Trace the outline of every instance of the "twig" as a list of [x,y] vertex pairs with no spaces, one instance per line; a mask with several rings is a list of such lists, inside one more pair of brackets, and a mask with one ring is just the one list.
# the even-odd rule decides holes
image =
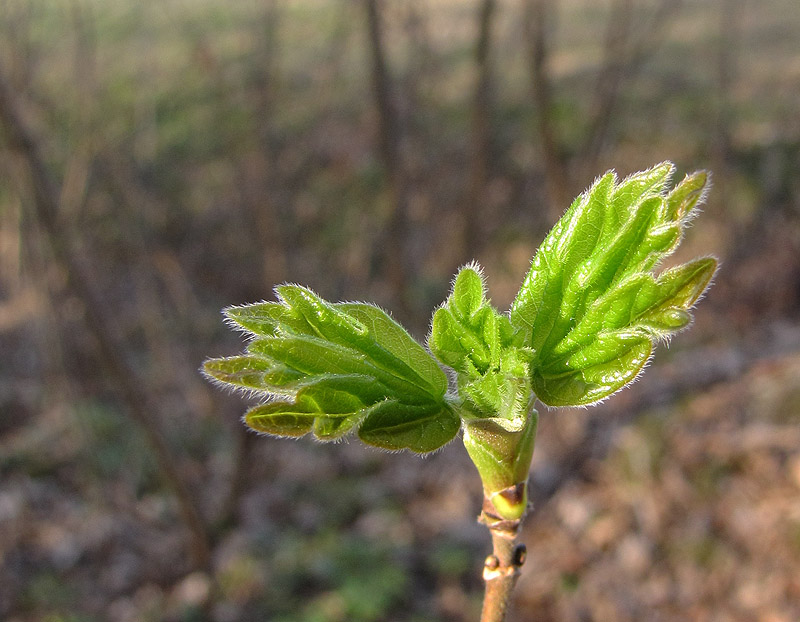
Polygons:
[[527,0],[525,17],[529,49],[531,82],[537,113],[538,140],[543,154],[548,191],[553,207],[559,211],[568,206],[571,198],[571,179],[586,177],[585,172],[595,170],[607,138],[624,83],[637,73],[647,59],[660,45],[670,18],[681,8],[682,0],[661,0],[648,24],[633,24],[634,3],[630,0],[616,0],[608,19],[604,47],[604,61],[597,75],[584,139],[575,151],[580,155],[580,163],[565,155],[564,141],[552,119],[553,102],[552,81],[547,66],[549,51],[548,33],[552,30],[550,22],[557,3],[553,0]]
[[608,18],[604,51],[604,63],[597,77],[585,143],[580,152],[584,155],[584,170],[594,171],[600,158],[617,105],[622,86],[638,72],[646,60],[661,44],[671,17],[681,8],[682,0],[661,0],[648,25],[633,24],[634,3],[630,0],[617,0]]
[[520,569],[526,559],[526,546],[517,540],[522,518],[514,520],[504,520],[496,515],[491,501],[485,497],[479,521],[487,526],[492,537],[493,552],[485,560],[483,574],[485,585],[485,591],[481,618],[481,622],[501,622],[505,620],[512,592],[520,574]]

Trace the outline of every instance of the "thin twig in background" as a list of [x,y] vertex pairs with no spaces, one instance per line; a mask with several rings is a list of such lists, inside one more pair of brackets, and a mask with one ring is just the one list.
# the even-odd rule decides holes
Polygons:
[[531,80],[537,117],[538,140],[543,158],[547,187],[550,198],[550,211],[557,213],[569,204],[570,196],[569,190],[570,176],[566,160],[561,152],[562,148],[552,119],[553,101],[551,77],[547,66],[549,49],[548,33],[551,29],[552,12],[550,10],[551,0],[530,0],[526,3],[525,20],[529,48]]
[[379,263],[386,280],[391,286],[397,300],[400,316],[408,317],[410,310],[405,242],[408,238],[409,229],[408,218],[408,182],[401,150],[401,134],[399,118],[386,59],[385,39],[379,0],[364,0],[371,65],[372,94],[378,119],[378,145],[380,158],[387,178],[390,201],[390,212],[382,231],[376,236],[373,255]]
[[479,6],[477,19],[478,31],[474,52],[474,58],[476,74],[472,108],[472,131],[470,153],[467,199],[463,215],[463,253],[465,257],[473,256],[479,252],[481,240],[481,212],[485,198],[486,185],[489,177],[489,167],[492,143],[491,139],[492,87],[491,82],[492,74],[491,51],[493,27],[496,10],[496,0],[482,0]]
[[728,203],[728,181],[731,173],[730,168],[732,151],[731,138],[732,113],[731,98],[731,89],[736,70],[736,53],[735,42],[739,24],[740,2],[736,0],[719,0],[719,27],[717,57],[716,109],[717,107],[716,132],[714,143],[714,170],[716,179],[720,181],[720,192],[716,200],[721,206]]
[[567,155],[566,146],[553,117],[554,107],[553,83],[548,66],[551,42],[548,37],[553,30],[552,23],[558,8],[558,0],[527,0],[525,7],[525,19],[529,50],[531,80],[537,116],[537,138],[542,154],[552,210],[559,212],[568,206],[575,186],[599,168],[598,163],[608,140],[608,135],[615,118],[622,88],[637,74],[648,57],[659,49],[671,20],[681,7],[681,0],[662,0],[652,13],[646,24],[634,23],[635,4],[630,0],[616,0],[607,18],[603,49],[603,61],[596,77],[588,114],[588,121],[583,140],[574,150],[576,154],[572,159]]
[[582,171],[593,171],[597,168],[599,160],[607,141],[610,128],[614,119],[622,87],[637,74],[648,57],[656,51],[662,43],[671,19],[681,8],[682,0],[661,0],[648,24],[643,25],[634,22],[633,14],[635,5],[631,0],[617,0],[610,13],[607,22],[604,49],[604,61],[596,80],[584,146],[580,151],[583,158]]

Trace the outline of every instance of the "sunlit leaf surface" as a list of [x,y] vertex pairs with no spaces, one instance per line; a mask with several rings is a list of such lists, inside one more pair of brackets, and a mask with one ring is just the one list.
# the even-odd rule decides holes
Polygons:
[[245,417],[246,423],[257,431],[280,436],[301,436],[311,432],[320,440],[336,440],[354,429],[365,443],[389,449],[427,452],[437,449],[454,437],[460,426],[460,419],[444,398],[449,381],[436,362],[406,331],[379,308],[361,303],[328,303],[306,288],[285,284],[277,288],[281,301],[229,308],[225,312],[228,320],[250,336],[247,352],[240,356],[208,360],[203,370],[217,381],[263,395],[268,401],[250,410]]
[[514,340],[514,331],[508,317],[499,313],[488,301],[482,277],[475,264],[462,268],[454,282],[452,293],[445,303],[435,312],[428,342],[432,353],[443,363],[456,370],[459,395],[464,401],[464,407],[472,416],[500,418],[506,428],[520,428],[523,423],[530,392],[527,363],[530,356],[530,349],[518,347]]
[[[718,263],[710,256],[656,272],[658,265],[676,249],[705,192],[706,173],[694,173],[670,190],[673,164],[664,163],[618,182],[614,173],[606,173],[575,201],[543,241],[508,315],[491,306],[479,266],[468,264],[456,276],[450,296],[434,313],[428,343],[432,356],[383,310],[365,303],[328,303],[306,288],[292,284],[277,287],[278,301],[229,308],[224,312],[229,322],[248,336],[247,350],[239,356],[208,360],[203,369],[213,379],[265,398],[245,415],[246,423],[258,431],[280,436],[301,436],[311,433],[321,440],[335,440],[352,431],[367,444],[394,450],[433,451],[451,440],[465,424],[465,442],[474,444],[478,430],[492,429],[510,437],[530,428],[534,396],[552,406],[582,406],[603,399],[635,379],[658,343],[690,324],[692,307],[708,286]],[[448,393],[449,380],[438,364],[453,369],[455,385]],[[483,439],[470,455],[484,457]]]
[[687,177],[670,192],[667,186],[675,168],[667,162],[618,182],[613,172],[599,178],[587,192],[579,196],[543,242],[511,310],[510,319],[522,342],[533,350],[530,371],[534,393],[546,404],[557,406],[589,404],[605,398],[632,381],[646,364],[655,342],[662,340],[691,323],[690,309],[706,289],[716,269],[717,261],[707,256],[655,275],[654,268],[675,250],[704,193],[707,179],[702,171]]

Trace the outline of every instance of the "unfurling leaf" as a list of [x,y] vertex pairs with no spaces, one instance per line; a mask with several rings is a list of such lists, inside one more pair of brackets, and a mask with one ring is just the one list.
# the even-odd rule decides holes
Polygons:
[[579,196],[542,243],[509,315],[518,339],[533,351],[530,366],[532,388],[539,399],[550,406],[586,405],[605,398],[632,381],[647,362],[654,344],[690,324],[690,309],[706,289],[716,269],[717,261],[707,256],[655,275],[653,269],[675,250],[704,193],[708,178],[701,172],[688,176],[670,193],[666,187],[675,168],[668,162],[618,182],[613,172],[599,178],[587,192]]
[[204,372],[217,381],[263,395],[269,400],[245,414],[246,423],[255,430],[279,436],[301,436],[311,432],[320,440],[334,440],[355,429],[365,443],[393,450],[408,449],[417,452],[427,452],[437,449],[452,439],[460,428],[460,419],[446,400],[447,378],[435,361],[406,331],[379,308],[361,303],[328,303],[306,288],[285,284],[277,288],[281,301],[229,308],[225,312],[227,319],[251,335],[252,339],[243,355],[206,361]]
[[[708,178],[702,171],[688,176],[670,191],[673,164],[666,162],[620,181],[609,171],[576,200],[543,241],[509,313],[503,315],[490,303],[479,267],[473,263],[459,270],[448,298],[434,313],[428,343],[430,354],[380,308],[364,303],[328,303],[304,287],[286,284],[277,288],[278,300],[225,309],[227,321],[248,336],[248,346],[242,355],[206,361],[203,371],[215,380],[265,398],[244,416],[249,427],[268,434],[295,437],[311,434],[321,440],[334,440],[352,432],[368,444],[392,450],[432,451],[446,444],[463,428],[464,442],[482,478],[485,494],[497,517],[516,521],[526,508],[527,473],[536,433],[535,397],[550,406],[587,405],[607,397],[635,379],[652,354],[653,346],[691,323],[691,309],[708,286],[718,264],[710,256],[658,271],[659,264],[674,252],[704,196]],[[449,379],[438,364],[451,368],[455,386],[448,392]]]
[[530,391],[527,362],[530,354],[528,350],[518,347],[514,340],[513,329],[508,317],[499,313],[487,299],[482,277],[474,264],[461,269],[454,282],[452,293],[443,306],[435,312],[428,342],[431,351],[442,363],[456,370],[459,395],[464,401],[463,407],[473,416],[500,418],[500,424],[508,428],[519,429],[523,424]]

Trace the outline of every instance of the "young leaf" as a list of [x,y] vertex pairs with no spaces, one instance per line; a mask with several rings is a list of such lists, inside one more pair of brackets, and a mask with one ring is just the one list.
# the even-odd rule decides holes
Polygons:
[[470,265],[461,269],[454,282],[452,293],[443,306],[435,312],[428,341],[432,353],[443,363],[453,368],[457,373],[459,396],[472,416],[503,418],[506,426],[521,427],[530,389],[528,378],[528,352],[516,346],[513,340],[513,330],[507,316],[499,314],[487,299],[484,284],[476,265]]
[[279,436],[301,436],[311,432],[321,440],[334,440],[356,428],[363,442],[388,449],[427,452],[442,446],[457,434],[461,421],[446,398],[447,378],[435,361],[403,328],[377,307],[359,303],[328,303],[306,288],[284,284],[277,289],[281,301],[231,308],[225,311],[228,320],[252,336],[244,355],[206,361],[204,368],[206,374],[219,382],[267,396],[269,401],[250,410],[245,417],[247,424],[255,430]]
[[368,336],[380,348],[387,353],[383,358],[387,361],[391,358],[401,361],[410,373],[409,377],[412,381],[420,383],[427,388],[432,395],[438,397],[443,396],[448,387],[448,379],[436,362],[424,348],[409,336],[405,330],[378,307],[362,303],[339,303],[335,306],[362,323],[366,329]]
[[586,405],[607,397],[633,380],[650,357],[654,342],[667,338],[691,322],[690,310],[707,287],[718,265],[714,258],[702,258],[655,275],[652,270],[676,248],[705,191],[707,176],[701,172],[687,177],[670,193],[666,187],[675,167],[665,162],[647,171],[635,174],[618,183],[613,173],[606,174],[576,200],[544,240],[509,314],[518,338],[533,350],[529,367],[533,392],[546,404],[555,406]]
[[420,453],[432,451],[446,444],[457,434],[460,427],[460,419],[452,410],[433,404],[426,406],[407,405],[391,400],[387,400],[376,404],[371,408],[359,429],[359,438],[365,443],[391,450],[408,449]]

